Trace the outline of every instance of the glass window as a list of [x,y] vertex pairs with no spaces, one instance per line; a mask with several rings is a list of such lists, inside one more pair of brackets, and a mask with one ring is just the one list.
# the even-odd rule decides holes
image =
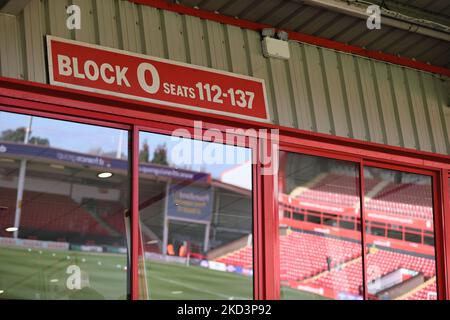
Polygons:
[[[365,217],[367,225],[373,225],[377,222],[385,222],[387,227],[387,234],[381,233],[375,228],[367,228],[367,239],[368,250],[366,266],[369,299],[391,300],[396,299],[419,300],[436,299],[436,270],[435,265],[434,230],[432,189],[432,179],[428,176],[370,167],[366,167],[364,171],[365,185]],[[422,233],[426,235],[423,239]]]
[[422,235],[421,237],[422,230],[414,228],[405,228],[405,240],[418,243],[422,243]]
[[128,133],[121,130],[4,112],[0,112],[0,298],[25,299],[127,299],[127,247],[124,212],[129,208]]
[[[251,149],[143,132],[139,136],[140,144],[139,187],[140,229],[142,242],[140,260],[141,277],[140,278],[140,299],[253,299],[252,191]],[[213,159],[207,155],[221,155],[227,159],[213,156]]]
[[291,218],[280,215],[279,224],[281,299],[362,299],[362,293],[361,232],[354,229],[360,222],[359,165],[343,161],[286,152],[280,152],[280,161],[284,166],[280,168],[279,201],[280,209],[291,206],[305,213],[307,219]]

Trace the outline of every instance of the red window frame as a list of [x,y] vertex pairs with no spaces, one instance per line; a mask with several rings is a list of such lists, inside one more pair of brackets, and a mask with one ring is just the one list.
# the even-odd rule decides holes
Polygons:
[[[131,181],[132,216],[131,265],[131,299],[138,299],[138,209],[137,205],[138,201],[138,138],[140,130],[166,134],[181,127],[193,132],[194,120],[202,120],[204,129],[217,129],[223,132],[228,128],[278,129],[280,134],[280,150],[314,155],[349,161],[359,164],[361,178],[364,164],[416,173],[424,173],[433,177],[433,195],[434,201],[438,294],[438,299],[450,299],[450,227],[444,228],[450,225],[450,200],[448,182],[450,166],[450,157],[443,155],[316,133],[246,120],[188,110],[182,110],[155,104],[151,104],[94,93],[90,93],[26,81],[0,77],[0,111],[23,113],[63,120],[99,125],[128,130],[132,137],[132,147],[131,162],[133,167]],[[278,175],[260,175],[261,163],[253,164],[254,298],[258,299],[280,299],[278,232]],[[271,141],[259,139],[257,150],[252,151],[259,153],[261,148],[271,148]],[[362,219],[362,230],[366,230]]]

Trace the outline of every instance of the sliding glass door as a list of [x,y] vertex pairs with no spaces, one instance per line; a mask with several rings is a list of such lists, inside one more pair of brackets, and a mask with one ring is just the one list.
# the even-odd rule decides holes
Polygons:
[[393,170],[370,167],[364,167],[366,238],[367,260],[366,265],[368,293],[370,299],[382,299],[431,300],[436,299],[436,268],[434,240],[434,220],[432,186],[432,177],[424,175]]
[[361,162],[333,159],[319,156],[281,151],[279,177],[279,249],[280,291],[282,299],[345,299],[404,300],[432,300],[437,298],[436,264],[434,227],[435,223],[433,195],[433,176],[416,172],[410,169],[403,171],[367,166],[360,170]]

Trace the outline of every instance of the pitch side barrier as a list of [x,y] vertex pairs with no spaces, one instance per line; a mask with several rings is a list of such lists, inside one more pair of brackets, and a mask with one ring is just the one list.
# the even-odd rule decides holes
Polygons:
[[39,249],[60,250],[69,250],[70,244],[66,242],[45,241],[28,239],[12,238],[0,237],[0,246],[9,246],[26,248],[33,249]]
[[126,254],[128,250],[124,247],[117,247],[106,245],[101,246],[97,245],[88,245],[72,244],[67,242],[51,241],[38,240],[26,239],[14,238],[0,237],[0,246],[9,247],[15,247],[31,249],[43,249],[63,251],[79,251],[84,252],[105,253]]
[[246,276],[253,276],[253,270],[239,266],[235,266],[233,265],[206,259],[201,259],[189,257],[182,257],[166,255],[161,254],[153,252],[145,252],[145,256],[146,260],[171,263],[176,263],[182,265],[192,265],[200,267],[217,271],[237,273]]

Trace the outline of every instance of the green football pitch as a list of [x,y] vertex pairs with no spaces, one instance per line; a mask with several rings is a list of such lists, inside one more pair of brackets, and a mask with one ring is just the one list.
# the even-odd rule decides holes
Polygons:
[[[0,299],[125,299],[126,285],[127,281],[126,256],[118,254],[97,253],[23,248],[0,247]],[[186,300],[209,299],[252,299],[252,278],[237,274],[211,270],[196,266],[188,266],[172,263],[165,263],[146,260],[146,271],[149,299],[179,299]],[[67,284],[70,279],[71,275],[69,266],[77,266],[81,272],[81,277],[88,286],[79,290],[69,290]],[[322,297],[283,287],[281,294],[284,299],[318,299]]]

